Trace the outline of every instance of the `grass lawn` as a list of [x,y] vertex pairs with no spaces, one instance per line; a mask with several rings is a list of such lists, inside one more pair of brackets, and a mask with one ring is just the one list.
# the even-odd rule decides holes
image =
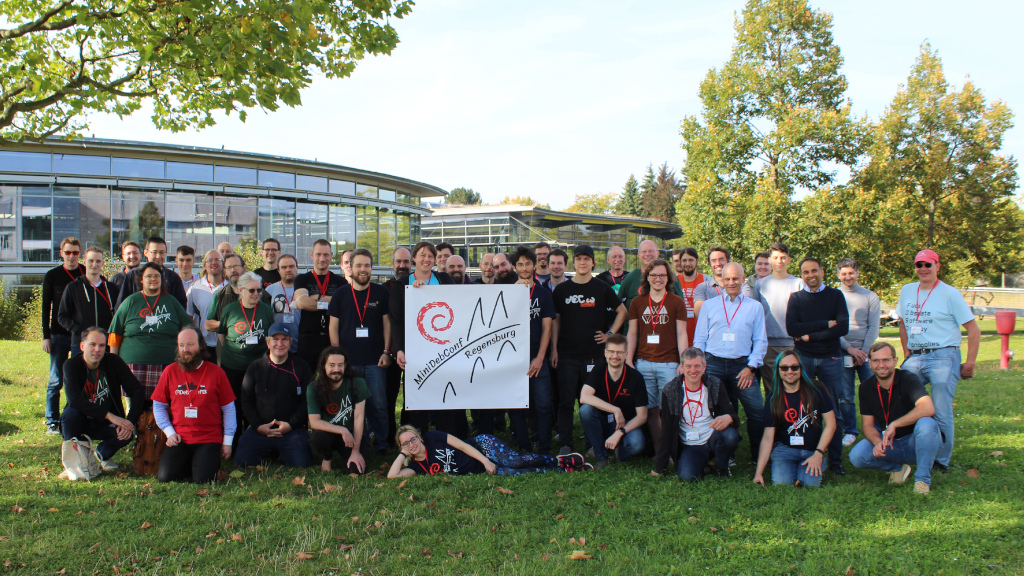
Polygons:
[[[930,496],[915,496],[911,485],[889,486],[883,473],[855,470],[847,463],[848,476],[838,479],[828,474],[820,490],[755,486],[745,440],[741,445],[734,478],[683,485],[673,477],[651,478],[649,459],[613,465],[597,473],[532,475],[519,477],[416,477],[404,482],[383,479],[384,459],[370,459],[372,473],[360,478],[273,466],[208,486],[157,484],[153,478],[107,473],[91,483],[60,482],[59,438],[44,435],[43,402],[48,360],[36,343],[0,341],[0,570],[33,574],[519,574],[902,574],[1024,574],[1024,452],[1024,375],[1018,363],[1010,372],[998,371],[999,340],[992,321],[985,321],[979,375],[959,385],[956,410],[957,444],[949,474],[935,475]],[[117,457],[123,468],[131,468],[124,450]],[[586,558],[569,559],[576,550]]]

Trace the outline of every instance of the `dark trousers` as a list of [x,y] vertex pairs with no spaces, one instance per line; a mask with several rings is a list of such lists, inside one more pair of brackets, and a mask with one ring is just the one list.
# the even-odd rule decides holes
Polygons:
[[305,361],[310,366],[314,380],[319,369],[319,357],[323,350],[329,345],[329,340],[327,345],[321,345],[314,342],[304,342],[300,344],[299,349],[296,355]]
[[192,482],[197,483],[211,482],[215,479],[220,467],[221,443],[188,444],[181,442],[173,447],[165,447],[162,454],[157,475],[158,482],[165,482],[185,480],[191,476]]
[[308,467],[311,461],[309,446],[309,438],[305,428],[295,429],[280,437],[273,438],[260,434],[254,426],[249,426],[239,441],[235,456],[236,464],[241,467],[257,466],[272,450],[277,452],[286,466],[295,467]]
[[[321,460],[335,462],[334,453],[337,453],[341,457],[337,460],[343,463],[347,462],[353,450],[345,445],[343,437],[339,434],[335,434],[319,430],[313,430],[310,436],[309,445],[315,453],[319,456]],[[351,466],[347,469],[349,473],[359,473],[355,466]],[[368,435],[364,435],[364,440],[360,445],[364,447],[368,439]]]
[[84,440],[84,435],[89,436],[96,445],[96,448],[103,460],[110,460],[118,450],[127,445],[132,441],[131,437],[125,440],[118,440],[116,427],[107,420],[96,420],[87,416],[71,406],[67,406],[61,416],[61,430],[64,440],[69,440],[73,438]]
[[[398,397],[401,387],[404,371],[399,368],[396,362],[392,362],[387,371],[386,388],[388,419],[388,436],[387,441],[389,444],[394,441],[397,431],[397,426],[395,420],[395,413]],[[404,422],[404,406],[402,410],[403,417],[402,421]]]
[[724,430],[713,432],[707,443],[698,445],[690,445],[680,442],[680,451],[677,458],[677,474],[682,481],[688,482],[700,479],[709,460],[709,452],[714,451],[716,465],[719,470],[727,470],[729,461],[733,456],[739,443],[739,435],[735,428],[729,427]]
[[756,460],[763,433],[764,426],[763,419],[763,401],[760,388],[755,381],[749,388],[740,389],[738,385],[738,375],[746,366],[748,361],[746,357],[731,359],[719,357],[707,353],[707,364],[706,373],[719,378],[722,382],[734,406],[741,404],[744,410],[746,421],[746,429],[750,446],[751,458]]
[[558,388],[557,428],[560,446],[572,448],[574,444],[573,435],[574,413],[579,396],[588,373],[587,366],[595,364],[592,358],[576,358],[560,355],[557,368]]

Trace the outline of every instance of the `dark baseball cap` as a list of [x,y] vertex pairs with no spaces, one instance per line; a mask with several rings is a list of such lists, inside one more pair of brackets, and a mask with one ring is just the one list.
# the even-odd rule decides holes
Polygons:
[[291,327],[289,325],[282,322],[274,322],[270,327],[268,332],[268,336],[274,336],[280,334],[286,335],[290,338],[294,338]]
[[575,247],[573,252],[574,258],[581,256],[589,256],[593,260],[595,260],[595,255],[594,251],[592,247],[588,245],[579,245]]

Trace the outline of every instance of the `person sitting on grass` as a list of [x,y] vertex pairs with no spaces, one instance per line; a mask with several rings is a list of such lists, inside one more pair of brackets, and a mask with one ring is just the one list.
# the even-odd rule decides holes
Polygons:
[[764,413],[765,428],[760,445],[754,483],[765,485],[763,473],[770,457],[772,464],[772,483],[802,486],[820,486],[825,452],[837,428],[833,401],[820,383],[814,382],[804,375],[800,359],[794,350],[786,350],[777,356],[773,378],[773,392],[769,402],[765,402]]
[[341,347],[331,346],[324,349],[320,356],[316,377],[306,391],[306,397],[309,425],[311,431],[310,446],[321,458],[321,470],[325,472],[331,471],[334,452],[342,456],[349,473],[364,473],[365,461],[360,450],[366,440],[365,404],[371,393],[365,381],[348,362],[348,355]]
[[[104,472],[118,469],[118,464],[112,460],[117,451],[131,442],[135,432],[134,424],[143,410],[145,403],[141,385],[124,361],[117,356],[106,352],[107,335],[103,329],[94,326],[83,331],[79,345],[83,353],[73,355],[63,365],[64,381],[67,404],[61,416],[61,429],[64,440],[87,435],[98,444],[97,451],[101,459],[100,463]],[[121,398],[122,389],[129,398],[131,410],[126,418]],[[67,471],[63,471],[60,478],[67,478]]]
[[159,483],[192,478],[193,483],[206,483],[214,480],[220,468],[219,458],[230,459],[236,426],[235,398],[225,373],[221,368],[206,360],[205,341],[196,327],[190,325],[178,332],[176,361],[164,370],[152,395],[155,422],[167,436],[166,447],[162,453],[157,475]]
[[555,457],[537,454],[520,454],[510,449],[495,437],[488,435],[478,435],[465,442],[449,434],[436,430],[423,434],[414,426],[404,425],[397,430],[396,441],[401,451],[388,472],[388,478],[410,477],[420,474],[434,475],[441,473],[460,475],[485,472],[491,475],[517,475],[527,472],[538,472],[557,471],[566,472],[593,469],[579,454],[575,453]]
[[849,455],[852,464],[858,468],[878,469],[889,473],[891,484],[903,484],[911,473],[911,464],[916,464],[914,492],[927,495],[930,491],[932,465],[942,442],[939,426],[933,417],[936,408],[921,382],[913,372],[896,369],[896,352],[893,346],[885,342],[877,342],[869,348],[868,360],[874,375],[861,383],[859,393],[864,439],[854,446]]
[[637,370],[626,365],[627,339],[620,334],[612,334],[606,339],[604,354],[606,363],[595,367],[588,374],[580,396],[579,418],[586,438],[593,448],[596,461],[593,468],[600,469],[608,463],[608,450],[614,451],[617,460],[621,462],[644,450],[645,442],[642,429],[647,419],[648,403],[648,393],[643,376]]

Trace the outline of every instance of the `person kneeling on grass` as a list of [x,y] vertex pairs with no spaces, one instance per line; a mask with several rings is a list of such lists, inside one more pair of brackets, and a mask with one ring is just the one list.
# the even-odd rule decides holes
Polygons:
[[652,475],[659,476],[667,467],[670,456],[676,457],[678,477],[685,482],[700,480],[708,463],[710,452],[714,452],[718,476],[731,476],[728,464],[739,445],[738,416],[720,380],[705,373],[706,364],[704,354],[700,349],[692,347],[685,350],[682,355],[683,378],[675,378],[666,385],[662,392],[661,419],[661,438]]
[[331,471],[334,451],[342,456],[349,473],[364,473],[365,461],[360,449],[368,438],[363,434],[366,430],[365,411],[366,401],[371,395],[365,380],[347,363],[348,355],[341,347],[330,346],[324,349],[320,356],[316,378],[311,385],[307,387],[306,396],[309,425],[312,432],[310,446],[321,456],[321,471]]
[[396,437],[401,453],[393,463],[388,473],[388,478],[409,477],[419,474],[433,475],[440,473],[459,475],[484,472],[488,474],[517,475],[525,472],[576,471],[592,468],[579,454],[575,453],[555,457],[537,454],[520,454],[510,449],[495,437],[488,435],[478,435],[465,442],[449,434],[437,430],[422,434],[414,426],[406,425],[399,428]]
[[854,446],[849,455],[852,464],[858,468],[878,469],[889,473],[890,483],[903,484],[911,473],[910,463],[916,464],[914,492],[927,495],[930,491],[932,464],[942,443],[942,438],[938,424],[932,417],[935,412],[934,403],[915,373],[897,369],[895,347],[885,342],[876,342],[869,350],[869,360],[874,376],[862,382],[859,391],[864,439]]
[[760,445],[754,483],[765,485],[763,473],[770,457],[772,464],[772,484],[793,484],[797,486],[819,486],[822,478],[822,468],[826,449],[837,427],[832,400],[822,384],[810,380],[803,372],[800,359],[792,349],[778,354],[773,375],[773,394],[764,407],[765,430]]
[[154,415],[157,424],[167,437],[166,447],[162,453],[157,475],[159,482],[182,480],[191,476],[194,483],[205,483],[215,479],[220,468],[219,458],[230,459],[232,452],[232,444],[236,428],[235,399],[226,375],[221,368],[206,360],[205,341],[196,328],[190,325],[178,333],[176,362],[165,368],[152,395]]
[[608,464],[607,450],[614,450],[618,461],[622,462],[631,456],[644,451],[645,443],[642,428],[647,419],[648,393],[643,376],[625,363],[627,340],[623,335],[613,334],[606,339],[604,353],[606,361],[605,366],[597,365],[588,375],[580,396],[579,416],[586,438],[593,448],[596,461],[593,468],[599,469]]
[[[61,429],[64,440],[87,435],[99,443],[97,447],[102,469],[107,472],[119,467],[112,459],[117,451],[131,442],[135,432],[134,425],[146,404],[141,385],[124,361],[116,355],[107,352],[107,335],[103,329],[94,326],[82,331],[80,345],[82,353],[71,356],[63,365],[64,382],[67,404],[61,416]],[[121,390],[129,397],[131,411],[126,418],[121,398]],[[64,470],[59,477],[66,478],[68,473]]]

